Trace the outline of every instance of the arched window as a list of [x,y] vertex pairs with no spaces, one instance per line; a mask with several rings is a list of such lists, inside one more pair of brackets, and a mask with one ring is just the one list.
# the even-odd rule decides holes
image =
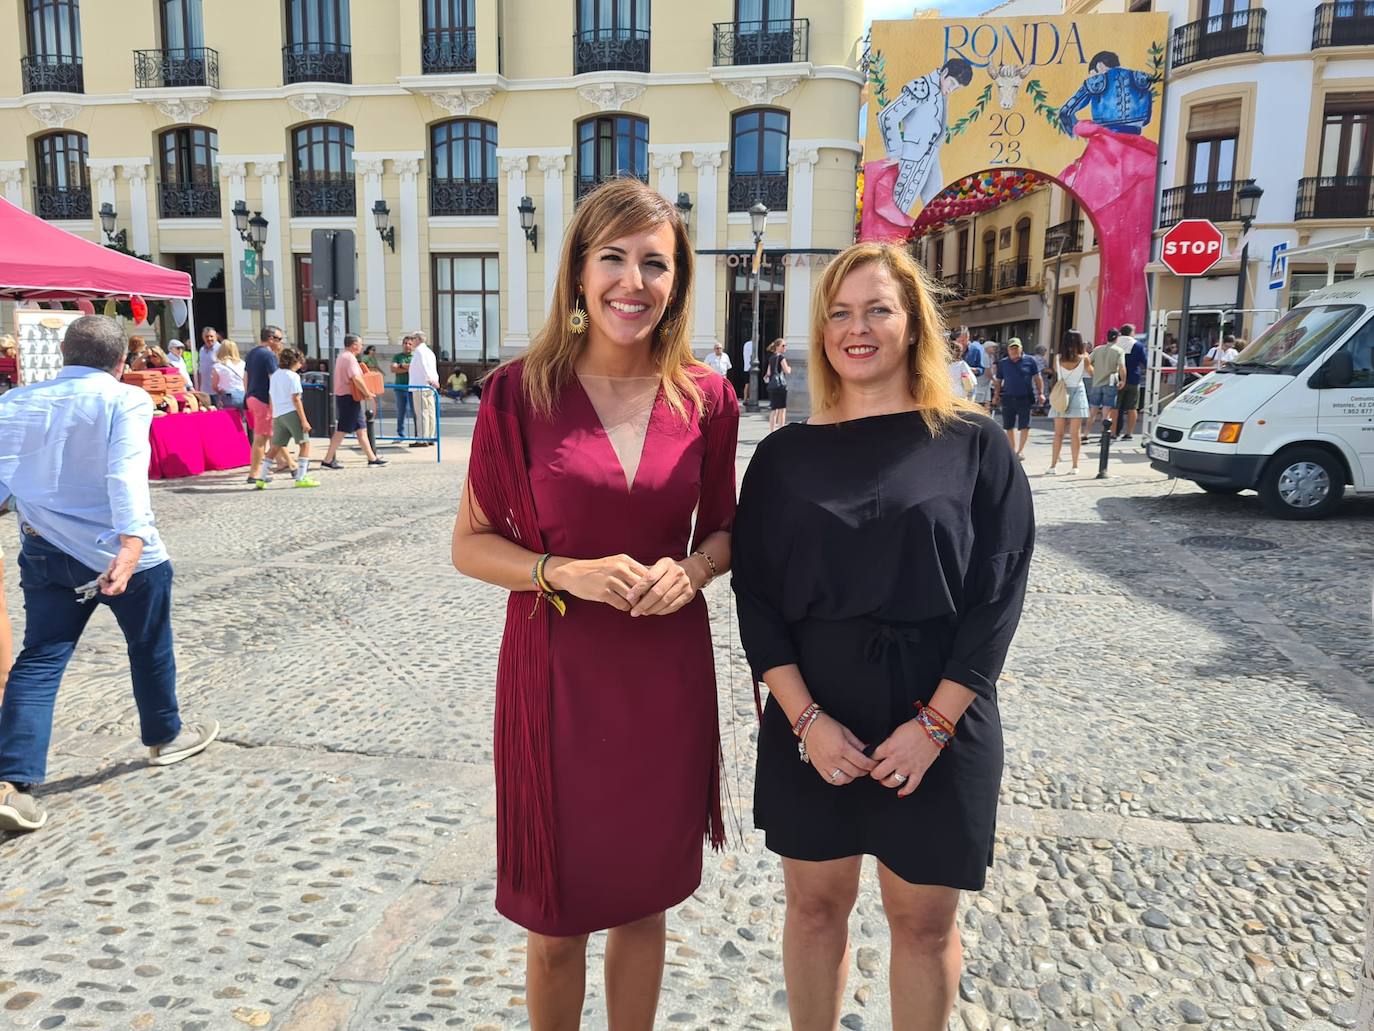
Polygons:
[[47,220],[88,219],[92,218],[91,195],[87,173],[87,139],[84,134],[72,132],[58,132],[37,137],[34,142],[35,154],[35,212]]
[[159,136],[159,210],[161,218],[219,218],[221,212],[217,167],[217,134],[214,130],[193,126],[170,129]]
[[351,83],[351,40],[349,0],[287,0],[287,44],[283,49],[283,76],[285,85],[300,82],[324,82]]
[[491,122],[473,119],[457,119],[436,124],[430,129],[430,215],[497,215],[497,126]]
[[202,9],[202,0],[159,0],[159,17],[162,42],[160,50],[137,50],[135,67],[136,85],[141,88],[208,86],[218,87],[218,56],[216,51],[205,48]]
[[353,161],[354,135],[351,126],[321,122],[299,126],[292,133],[293,147],[292,214],[297,217],[312,216],[354,216],[356,209],[356,196]]
[[646,119],[628,115],[614,115],[588,119],[578,124],[577,170],[575,184],[575,203],[604,181],[619,176],[633,176],[648,182],[648,142],[649,124]]
[[728,211],[747,211],[756,201],[761,201],[772,211],[786,210],[788,205],[788,152],[790,117],[787,111],[768,109],[756,109],[736,113],[732,120],[732,137]]
[[84,93],[79,8],[79,0],[25,0],[26,26],[28,53],[22,58],[23,92],[54,91]]
[[423,0],[422,73],[427,74],[469,73],[476,71],[476,0]]
[[979,293],[992,293],[995,285],[995,273],[997,238],[997,232],[993,230],[986,230],[982,236],[983,254],[982,266],[979,271]]
[[613,70],[648,72],[650,53],[650,0],[578,0],[574,74]]

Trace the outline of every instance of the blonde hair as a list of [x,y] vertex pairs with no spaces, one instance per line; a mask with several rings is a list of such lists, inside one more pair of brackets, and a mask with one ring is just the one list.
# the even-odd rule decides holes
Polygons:
[[682,419],[690,420],[689,407],[699,413],[704,399],[692,373],[703,365],[693,356],[689,334],[694,256],[681,218],[670,202],[638,179],[626,177],[610,180],[589,193],[578,207],[567,232],[551,306],[551,316],[534,337],[523,359],[522,387],[535,412],[546,417],[553,413],[560,390],[575,377],[574,365],[585,346],[586,334],[574,334],[568,326],[567,314],[581,298],[578,283],[586,255],[599,244],[670,225],[673,232],[673,287],[664,315],[655,329],[650,353],[659,371],[665,401]]
[[825,329],[829,321],[830,308],[844,280],[855,270],[873,264],[887,271],[896,284],[915,343],[908,351],[907,369],[908,389],[932,435],[940,433],[948,424],[980,408],[954,394],[948,371],[950,352],[945,323],[934,300],[934,290],[924,270],[904,248],[878,243],[861,243],[850,246],[828,265],[814,294],[810,340],[808,376],[814,412],[820,413],[834,407],[840,400],[843,383],[825,353]]
[[235,342],[229,339],[223,339],[215,353],[216,359],[222,362],[228,360],[237,362],[241,360],[239,350]]
[[12,350],[17,352],[17,342],[15,337],[8,334],[0,335],[0,353],[5,353]]
[[159,368],[172,367],[166,352],[162,348],[156,344],[146,346],[143,353],[150,368]]

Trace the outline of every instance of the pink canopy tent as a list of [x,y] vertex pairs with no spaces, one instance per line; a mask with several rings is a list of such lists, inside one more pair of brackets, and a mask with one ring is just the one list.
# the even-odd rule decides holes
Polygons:
[[71,234],[0,198],[0,296],[7,299],[56,300],[138,295],[145,298],[190,300],[192,293],[191,277],[187,273],[172,270],[113,250]]

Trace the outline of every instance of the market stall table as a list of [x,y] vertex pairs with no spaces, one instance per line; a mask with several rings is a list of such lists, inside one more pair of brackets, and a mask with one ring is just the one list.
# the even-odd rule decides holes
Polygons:
[[172,414],[153,418],[150,434],[152,451],[149,473],[150,479],[168,479],[200,475],[205,472],[245,467],[250,463],[250,449],[243,425],[241,412],[234,410],[213,411]]

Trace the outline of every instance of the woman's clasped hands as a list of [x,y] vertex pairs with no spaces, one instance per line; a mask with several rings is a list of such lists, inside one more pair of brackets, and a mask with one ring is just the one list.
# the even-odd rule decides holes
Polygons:
[[865,745],[847,727],[827,715],[821,714],[806,734],[805,744],[808,755],[819,776],[830,784],[838,786],[851,783],[861,777],[870,777],[904,797],[914,792],[941,750],[914,720],[906,721],[873,750],[871,759],[865,753]]
[[668,556],[648,567],[628,555],[621,554],[598,559],[568,560],[560,563],[550,562],[544,573],[551,586],[583,600],[603,603],[634,616],[670,614],[682,608],[694,598],[698,588],[682,562]]

